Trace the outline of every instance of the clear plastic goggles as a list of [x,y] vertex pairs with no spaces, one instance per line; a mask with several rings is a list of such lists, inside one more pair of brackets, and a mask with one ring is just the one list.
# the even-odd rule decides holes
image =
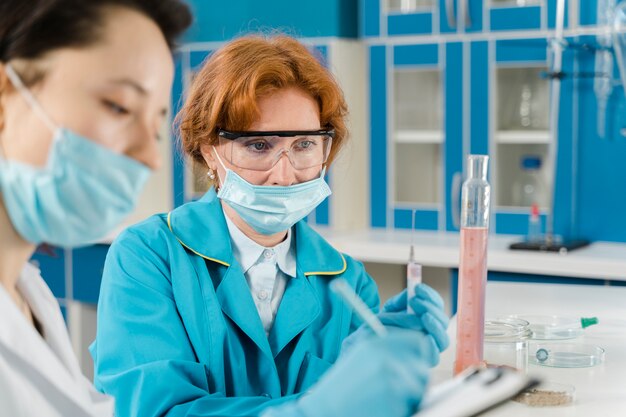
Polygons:
[[270,170],[285,153],[295,169],[300,170],[322,165],[327,161],[331,148],[335,130],[301,131],[270,131],[264,132],[258,131],[236,132],[219,129],[218,133],[220,144],[225,151],[224,155],[232,165],[244,169],[260,171]]

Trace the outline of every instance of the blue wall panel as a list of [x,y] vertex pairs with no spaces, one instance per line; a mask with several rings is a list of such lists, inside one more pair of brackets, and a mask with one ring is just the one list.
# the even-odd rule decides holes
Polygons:
[[31,257],[31,262],[40,269],[42,277],[50,288],[55,297],[60,298],[66,298],[65,273],[65,255],[64,250],[59,248],[50,247],[45,250],[39,250]]
[[547,41],[544,39],[520,39],[516,40],[502,40],[496,41],[496,62],[501,63],[532,62],[545,62],[547,58]]
[[360,12],[359,27],[359,33],[361,37],[371,37],[380,35],[380,0],[360,0],[359,3]]
[[[572,188],[573,140],[573,98],[574,86],[573,77],[566,77],[561,81],[559,111],[558,132],[559,139],[557,168],[554,195],[554,232],[566,238],[575,237],[572,225],[572,207],[573,201]],[[563,72],[570,74],[574,72],[573,51],[567,50],[563,55]]]
[[[424,230],[438,230],[438,226],[439,214],[438,210],[427,210],[421,209],[415,212],[415,229]],[[411,229],[412,223],[412,218],[413,210],[409,209],[394,209],[394,228]]]
[[470,130],[471,134],[470,153],[475,154],[489,154],[489,96],[490,92],[489,81],[489,45],[487,41],[479,41],[471,43],[471,64],[470,113]]
[[388,16],[388,26],[387,30],[389,36],[398,35],[430,34],[432,31],[432,13],[416,13],[412,14],[394,14]]
[[594,25],[597,21],[597,0],[579,0],[579,13],[580,19],[579,21],[580,25]]
[[444,89],[445,93],[445,141],[444,145],[445,187],[444,200],[446,209],[445,226],[447,231],[457,230],[454,226],[452,204],[458,201],[451,197],[454,177],[456,173],[462,173],[463,165],[463,62],[463,44],[459,42],[446,44],[445,85]]
[[386,220],[387,212],[387,185],[386,181],[387,165],[387,102],[386,46],[371,46],[370,51],[370,73],[369,84],[371,89],[369,103],[371,144],[370,151],[370,187],[371,227],[384,227],[388,224]]
[[[317,206],[315,210],[315,224],[319,225],[323,225],[327,226],[330,222],[330,207],[332,196],[330,196]],[[323,64],[326,68],[328,65],[328,55],[329,53],[327,45],[316,45],[313,52],[315,53],[318,58]],[[325,179],[327,183],[331,184],[330,172],[326,172]]]
[[439,60],[438,48],[438,44],[429,44],[425,45],[403,45],[395,46],[393,50],[394,62],[394,66],[437,65]]
[[[172,124],[173,136],[172,146],[173,200],[173,206],[176,207],[183,204],[185,199],[184,190],[185,173],[184,166],[184,157],[180,149],[178,133],[174,131],[174,127]],[[179,112],[183,104],[183,80],[182,61],[184,57],[182,53],[178,53],[174,55],[175,75],[172,90],[172,97],[171,110],[173,118]]]
[[540,29],[541,27],[541,7],[537,6],[529,6],[527,7],[501,8],[493,8],[490,12],[490,22],[491,30],[498,31]]
[[281,0],[261,1],[253,0],[226,2],[214,0],[189,0],[194,14],[194,23],[184,36],[184,42],[222,41],[248,32],[261,30],[266,32],[275,28],[279,29],[298,37],[357,37],[358,0],[324,0],[297,2],[297,8],[292,0]]
[[[578,160],[578,190],[577,199],[578,215],[576,221],[578,235],[587,239],[626,242],[626,215],[624,215],[626,204],[626,139],[620,135],[618,127],[626,127],[624,93],[622,87],[616,86],[607,106],[607,138],[599,138],[597,131],[597,103],[593,89],[593,79],[580,78],[580,90],[579,111],[577,118],[579,137]],[[590,52],[578,52],[578,60],[580,65],[579,72],[594,72],[595,55]]]
[[[527,213],[517,213],[497,212],[495,215],[495,233],[502,234],[521,235],[526,236],[528,233],[528,229],[530,213],[530,207]],[[546,215],[540,214],[541,230],[546,230]]]
[[79,301],[92,304],[97,304],[105,259],[110,245],[96,245],[73,250],[72,262],[73,264],[73,299]]

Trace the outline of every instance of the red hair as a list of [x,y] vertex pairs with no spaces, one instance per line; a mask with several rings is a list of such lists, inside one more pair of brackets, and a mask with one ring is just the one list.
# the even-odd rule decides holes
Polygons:
[[206,166],[200,150],[202,144],[218,144],[217,128],[244,132],[259,118],[258,99],[283,88],[296,87],[311,96],[319,105],[321,127],[335,129],[335,135],[327,162],[329,166],[347,139],[346,117],[347,107],[342,91],[333,76],[305,46],[294,38],[284,35],[265,37],[257,35],[249,35],[230,42],[218,50],[207,60],[194,79],[183,107],[177,117],[183,151],[197,163]]

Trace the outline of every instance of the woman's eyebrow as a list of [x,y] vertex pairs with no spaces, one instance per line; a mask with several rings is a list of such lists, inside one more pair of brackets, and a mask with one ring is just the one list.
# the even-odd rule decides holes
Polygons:
[[137,91],[137,92],[143,96],[147,95],[148,93],[147,89],[146,89],[137,82],[131,79],[127,78],[122,78],[124,79],[116,79],[109,81],[113,84],[117,85],[128,86],[132,88]]

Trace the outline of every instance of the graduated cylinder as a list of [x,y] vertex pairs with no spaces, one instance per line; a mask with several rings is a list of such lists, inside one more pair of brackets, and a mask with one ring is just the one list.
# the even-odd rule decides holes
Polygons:
[[487,273],[487,250],[490,209],[490,186],[487,180],[488,156],[482,155],[469,155],[467,160],[468,174],[462,188],[461,232],[457,314],[457,346],[454,373],[458,373],[470,366],[483,364],[483,358],[485,292]]

